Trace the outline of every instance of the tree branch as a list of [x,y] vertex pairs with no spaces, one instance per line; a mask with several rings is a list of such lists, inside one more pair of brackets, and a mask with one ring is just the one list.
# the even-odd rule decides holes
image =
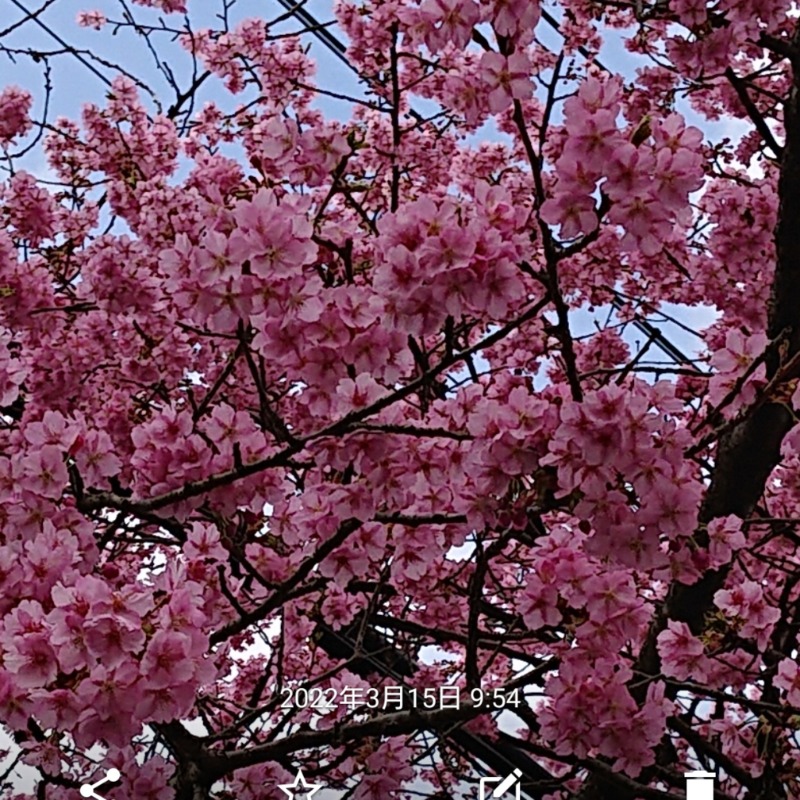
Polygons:
[[728,67],[725,72],[725,76],[731,84],[750,118],[767,146],[769,146],[778,158],[782,156],[783,149],[777,142],[765,119],[754,103],[747,90],[745,81],[738,77],[732,67]]

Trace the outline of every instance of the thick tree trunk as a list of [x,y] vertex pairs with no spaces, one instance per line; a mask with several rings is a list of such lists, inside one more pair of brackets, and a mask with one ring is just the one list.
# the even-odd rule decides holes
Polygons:
[[[800,201],[800,62],[792,65],[794,81],[784,106],[785,143],[780,164],[778,220],[775,229],[776,264],[768,312],[768,334],[771,340],[785,338],[786,348],[774,348],[772,357],[767,360],[767,376],[772,379],[781,367],[800,352]],[[714,457],[714,471],[700,514],[701,523],[732,514],[744,518],[751,516],[763,494],[769,476],[780,460],[781,443],[793,424],[792,412],[781,402],[767,402],[720,437]],[[660,660],[656,647],[656,639],[670,620],[684,621],[696,635],[703,631],[717,591],[723,586],[728,570],[724,568],[706,574],[702,580],[692,585],[677,583],[671,587],[664,605],[654,620],[637,665],[638,674],[657,675],[660,671]],[[601,800],[613,796],[619,800],[633,800],[633,795],[623,795],[610,787],[601,776],[592,777],[579,800]],[[752,794],[753,800],[785,800],[786,792],[773,776],[766,774],[757,781],[758,788]],[[800,25],[793,38],[793,47],[800,48]],[[637,700],[643,701],[643,689],[638,692]]]

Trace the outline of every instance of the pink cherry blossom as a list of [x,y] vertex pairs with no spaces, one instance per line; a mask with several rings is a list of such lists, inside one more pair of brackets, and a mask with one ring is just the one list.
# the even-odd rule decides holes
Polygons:
[[795,661],[788,659],[783,659],[778,666],[777,675],[774,681],[775,685],[786,692],[787,701],[795,707],[800,706],[800,668]]
[[765,598],[763,589],[755,581],[746,580],[731,589],[724,589],[717,592],[714,599],[716,605],[723,611],[733,615],[741,627],[741,635],[755,637],[760,646],[764,646],[774,624],[780,616],[780,611],[768,604]]
[[153,639],[149,642],[142,663],[148,685],[153,688],[163,688],[181,685],[190,679],[193,673],[193,667],[191,661],[188,657],[190,652],[190,643],[187,636],[174,632],[159,632],[154,635]]
[[565,239],[572,239],[583,233],[590,233],[597,228],[598,222],[594,201],[590,196],[580,193],[573,194],[560,194],[555,198],[551,198],[544,203],[541,210],[541,216],[544,221],[554,225],[560,225],[560,236]]
[[103,26],[107,23],[107,18],[101,11],[95,10],[93,11],[85,11],[79,12],[77,19],[79,25],[83,27],[90,27],[96,30],[101,30]]
[[32,105],[32,95],[26,90],[16,86],[9,86],[0,91],[0,146],[7,146],[15,137],[23,135],[29,131],[32,124],[28,116]]
[[440,44],[450,40],[457,48],[464,48],[470,40],[473,27],[478,23],[480,14],[478,5],[470,0],[466,3],[461,0],[424,0],[420,7],[420,11],[426,24],[425,29],[428,34],[426,42],[431,49],[437,49]]
[[512,100],[521,100],[529,97],[534,87],[529,78],[530,66],[524,54],[516,53],[506,57],[490,52],[483,55],[481,59],[481,69],[480,76],[488,92],[488,100],[489,110],[493,113],[498,113],[506,108]]
[[[0,712],[5,779],[16,800],[77,800],[77,788],[114,766],[124,777],[112,794],[153,800],[204,795],[259,800],[303,770],[311,782],[360,799],[458,795],[478,761],[499,777],[516,764],[548,797],[658,796],[698,764],[717,773],[720,796],[736,800],[775,789],[790,797],[798,780],[797,521],[800,517],[800,344],[796,329],[797,111],[796,14],[789,0],[745,0],[591,3],[574,0],[338,0],[321,16],[311,8],[208,11],[200,0],[136,0],[111,20],[109,9],[76,11],[58,30],[64,52],[39,47],[55,9],[11,20],[0,40],[6,80],[0,94]],[[512,692],[505,713],[472,702]],[[438,686],[459,694],[461,707],[442,707]],[[141,70],[135,54],[147,51],[159,69]],[[67,62],[87,78],[63,81]],[[68,44],[90,35],[92,53]]]
[[53,680],[57,673],[57,663],[54,651],[48,642],[45,634],[29,634],[15,643],[14,647],[5,656],[4,661],[6,669],[12,674],[18,686],[25,688],[41,687]]
[[682,680],[690,679],[701,680],[705,679],[706,663],[706,658],[702,642],[693,636],[686,623],[670,622],[667,629],[658,636],[658,644],[664,670],[666,675]]

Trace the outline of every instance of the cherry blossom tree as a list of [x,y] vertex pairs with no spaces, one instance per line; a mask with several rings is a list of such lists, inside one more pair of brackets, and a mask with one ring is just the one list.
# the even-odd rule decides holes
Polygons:
[[[800,533],[800,395],[800,28],[790,0],[337,0],[334,18],[364,96],[328,90],[304,44],[309,34],[332,35],[306,13],[238,14],[236,2],[222,1],[216,27],[200,27],[201,0],[135,0],[82,11],[77,22],[99,37],[128,35],[155,58],[167,88],[160,92],[130,70],[73,48],[12,47],[7,36],[47,20],[48,1],[0,34],[3,59],[41,69],[43,86],[0,85],[0,510],[0,721],[11,738],[2,769],[3,797],[78,800],[80,785],[113,766],[123,777],[108,796],[158,800],[274,798],[297,773],[357,800],[454,796],[487,775],[519,769],[525,797],[568,800],[681,798],[686,770],[714,770],[720,799],[784,800],[800,796]],[[104,104],[87,102],[75,86],[72,118],[49,115],[52,71],[73,57],[114,74]],[[716,320],[695,332],[698,358],[684,358],[657,327],[667,304],[716,309]],[[319,110],[324,96],[349,103],[346,122]],[[576,319],[607,308],[590,335],[577,335]],[[48,171],[27,167],[33,153]],[[678,361],[652,358],[659,347]]]

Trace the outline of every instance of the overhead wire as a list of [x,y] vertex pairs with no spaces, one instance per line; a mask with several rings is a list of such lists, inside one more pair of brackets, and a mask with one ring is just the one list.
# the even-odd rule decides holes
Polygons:
[[105,75],[101,72],[74,47],[67,42],[40,19],[40,14],[37,12],[32,12],[19,0],[8,0],[20,10],[27,15],[27,20],[33,22],[45,31],[50,37],[56,41],[88,69],[107,85],[112,87],[112,81]]
[[[294,3],[289,0],[276,0],[289,13],[297,17],[307,28],[307,32],[313,35],[351,70],[360,77],[358,71],[346,57],[347,47],[333,33],[302,5]],[[657,347],[676,364],[695,368],[694,361],[684,353],[657,327],[640,315],[636,314],[632,322],[641,332],[646,333]],[[558,20],[544,9],[541,18],[557,33],[563,37]],[[578,51],[585,59],[590,59],[604,72],[611,74],[609,69],[584,47],[579,47]],[[615,297],[612,301],[613,308],[618,312],[622,307],[619,297]]]
[[[493,768],[501,762],[511,769],[520,767],[529,784],[541,783],[542,766],[520,751],[515,751],[515,755],[524,759],[526,764],[517,763],[508,754],[500,751],[490,742],[486,742],[461,729],[457,729],[455,737],[453,731],[447,735],[450,743],[463,753],[467,753]],[[319,41],[358,76],[358,71],[346,57],[347,49],[341,41],[304,8],[293,3],[289,0],[277,0],[287,11],[295,15],[307,28],[307,32],[317,37]],[[634,315],[633,323],[641,331],[647,333],[658,348],[676,363],[693,366],[693,361],[666,337],[660,329],[639,315]],[[371,662],[379,672],[402,682],[402,676],[395,675],[388,666],[367,655],[362,657]],[[558,21],[546,12],[543,19],[562,37]],[[547,794],[552,789],[546,789],[540,794],[535,794],[523,785],[522,790],[529,798],[536,799]],[[620,299],[616,296],[611,303],[617,312],[622,306]],[[349,642],[336,632],[331,631],[341,641],[353,647],[353,643]],[[582,47],[578,51],[587,59],[591,55]],[[599,60],[592,59],[602,70],[609,71]],[[532,771],[539,773],[539,780],[531,775]]]
[[318,21],[302,4],[293,3],[289,0],[277,0],[286,11],[297,18],[306,28],[306,32],[313,34],[338,58],[351,69],[352,65],[347,58],[347,48],[336,36],[331,33],[327,26]]
[[[553,785],[546,786],[548,781],[553,781],[554,777],[528,755],[522,751],[505,744],[500,748],[497,743],[458,727],[443,734],[451,747],[458,752],[475,766],[475,759],[483,764],[491,766],[497,776],[509,774],[515,769],[520,769],[525,779],[520,781],[520,790],[531,800],[540,800],[553,790]],[[359,651],[359,659],[369,662],[376,672],[395,681],[395,684],[410,691],[405,677],[382,660],[377,659],[372,653]],[[356,643],[348,636],[326,624],[320,623],[326,634],[336,639],[346,647],[355,651]],[[484,775],[489,775],[488,770],[483,768]],[[541,787],[539,791],[535,790],[537,786]]]
[[[305,26],[305,31],[316,37],[327,49],[359,77],[359,73],[347,57],[347,46],[329,30],[328,26],[322,23],[301,4],[294,3],[290,0],[276,0],[282,7]],[[90,71],[109,87],[113,82],[79,52],[41,20],[39,13],[30,11],[20,0],[8,0],[26,15],[27,21],[32,21],[63,47]],[[676,363],[686,366],[694,366],[693,361],[688,357],[664,335],[662,331],[639,315],[635,315],[634,325],[640,330],[648,335],[659,349]],[[543,12],[543,18],[558,34],[563,36],[558,21],[547,12]],[[611,304],[617,311],[621,308],[619,299],[615,297]],[[603,71],[610,72],[597,58],[592,59]],[[577,48],[585,58],[592,57],[590,53],[584,48]],[[411,115],[420,121],[421,115],[411,110]]]

